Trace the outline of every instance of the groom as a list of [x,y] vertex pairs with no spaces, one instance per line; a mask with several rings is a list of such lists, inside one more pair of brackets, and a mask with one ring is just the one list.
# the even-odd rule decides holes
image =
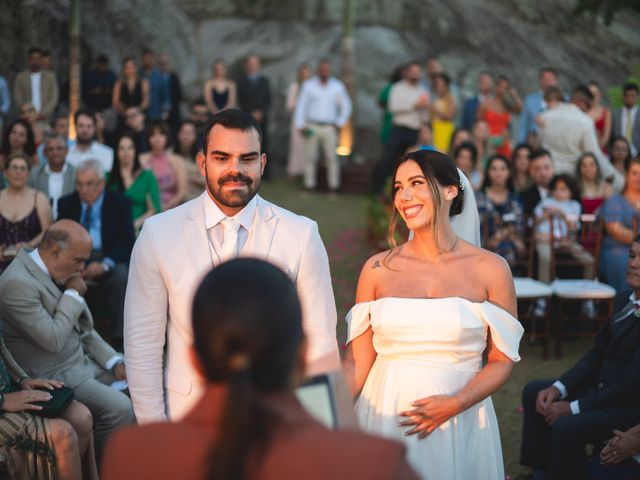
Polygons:
[[[230,108],[215,115],[204,131],[204,151],[198,153],[196,160],[200,172],[206,179],[207,189],[201,196],[176,208],[147,219],[133,250],[125,304],[124,337],[128,380],[136,417],[139,423],[180,419],[199,400],[205,382],[193,368],[189,358],[189,350],[193,341],[190,317],[193,296],[202,276],[219,263],[238,256],[261,258],[279,266],[295,281],[303,308],[304,328],[307,340],[307,374],[313,374],[339,369],[339,357],[336,338],[336,311],[329,270],[328,258],[315,222],[287,211],[261,198],[257,193],[266,163],[266,155],[261,152],[261,134],[259,125],[252,116]],[[167,346],[166,359],[162,362],[165,337]]]

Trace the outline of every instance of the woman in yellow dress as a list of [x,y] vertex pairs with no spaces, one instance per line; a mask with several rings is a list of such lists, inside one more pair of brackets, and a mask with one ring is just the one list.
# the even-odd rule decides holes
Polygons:
[[454,131],[455,127],[453,120],[455,116],[457,107],[456,102],[450,90],[450,78],[445,73],[439,73],[435,75],[433,82],[435,98],[431,105],[430,113],[431,115],[434,143],[434,147],[441,152],[448,152],[452,135]]

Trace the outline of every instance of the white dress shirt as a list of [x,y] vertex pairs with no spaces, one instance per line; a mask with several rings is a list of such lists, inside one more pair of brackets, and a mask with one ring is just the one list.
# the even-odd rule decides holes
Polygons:
[[52,204],[52,216],[54,220],[57,219],[58,200],[62,195],[63,192],[64,176],[68,168],[66,162],[60,172],[55,172],[51,171],[49,164],[45,164],[44,168],[48,176],[48,195]]
[[343,83],[334,77],[329,77],[327,81],[323,83],[318,76],[314,76],[302,84],[296,105],[294,117],[295,127],[301,130],[310,123],[332,124],[342,128],[347,122],[352,112],[352,102]]
[[41,71],[34,73],[30,73],[31,87],[31,103],[37,112],[40,113],[42,108],[41,91]]
[[[634,124],[638,110],[638,106],[634,105],[631,109],[624,107],[622,108],[621,129],[621,133],[626,139],[627,124],[630,117],[632,123],[631,130],[633,136]],[[636,148],[632,141],[630,141],[631,154],[634,158],[637,153]]]
[[208,234],[212,257],[216,256],[220,259],[224,238],[224,227],[221,222],[226,218],[232,218],[237,221],[240,225],[238,233],[238,252],[241,252],[244,245],[247,239],[255,217],[257,202],[257,198],[255,195],[250,201],[242,210],[232,217],[228,217],[223,213],[215,202],[206,193],[204,202],[205,218],[205,224]]
[[404,80],[395,83],[392,87],[389,94],[388,108],[393,116],[393,124],[415,130],[419,130],[422,123],[429,119],[426,110],[419,110],[414,107],[421,97],[430,98],[427,90],[419,83],[414,85]]
[[86,160],[98,160],[102,165],[105,173],[111,172],[113,163],[114,153],[113,149],[94,140],[87,150],[80,150],[76,142],[69,150],[66,157],[66,161],[75,168]]

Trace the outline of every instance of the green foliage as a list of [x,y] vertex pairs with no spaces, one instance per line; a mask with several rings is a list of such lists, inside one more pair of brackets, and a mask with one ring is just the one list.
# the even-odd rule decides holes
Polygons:
[[636,0],[576,0],[576,4],[573,10],[578,14],[588,14],[594,17],[602,17],[604,21],[605,25],[610,25],[616,13],[621,10],[629,8],[640,12],[640,1]]
[[[612,87],[607,90],[607,94],[609,98],[611,108],[613,109],[622,107],[622,85],[618,86]],[[632,69],[631,75],[627,78],[625,82],[633,82],[640,86],[640,63]]]

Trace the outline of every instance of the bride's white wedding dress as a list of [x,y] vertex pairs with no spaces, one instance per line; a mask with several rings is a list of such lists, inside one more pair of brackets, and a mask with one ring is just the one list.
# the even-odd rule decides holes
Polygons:
[[355,305],[347,315],[348,343],[371,327],[373,332],[373,345],[378,355],[356,404],[356,410],[360,426],[367,432],[403,441],[407,448],[409,461],[422,478],[437,480],[504,480],[504,472],[498,424],[490,397],[447,421],[423,440],[418,440],[418,435],[404,436],[408,428],[399,426],[399,412],[412,409],[411,402],[428,396],[455,394],[463,388],[482,367],[482,354],[485,349],[488,330],[496,347],[514,361],[519,361],[518,346],[524,330],[518,320],[504,310],[489,302],[475,303],[459,297],[451,297],[435,299],[388,297]]

